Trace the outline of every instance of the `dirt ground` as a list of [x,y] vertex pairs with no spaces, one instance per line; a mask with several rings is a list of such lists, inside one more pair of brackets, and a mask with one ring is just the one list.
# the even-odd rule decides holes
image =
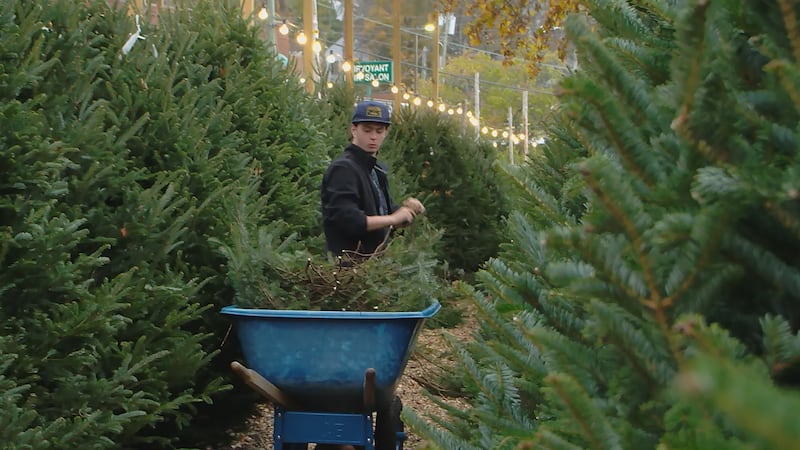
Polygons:
[[[401,378],[396,392],[402,400],[404,409],[411,409],[424,419],[427,415],[442,416],[446,415],[442,409],[422,394],[423,390],[434,388],[441,372],[453,366],[451,351],[444,337],[445,332],[464,342],[469,340],[475,327],[474,314],[465,314],[465,319],[458,327],[446,329],[438,329],[426,328],[421,331],[417,339],[415,348]],[[246,431],[238,435],[231,445],[215,450],[273,450],[272,435],[273,412],[272,405],[266,402],[259,404],[257,414],[251,417]],[[406,426],[407,439],[403,449],[421,449],[426,448],[425,442]],[[448,403],[464,410],[468,405],[459,397],[449,397],[445,399]]]

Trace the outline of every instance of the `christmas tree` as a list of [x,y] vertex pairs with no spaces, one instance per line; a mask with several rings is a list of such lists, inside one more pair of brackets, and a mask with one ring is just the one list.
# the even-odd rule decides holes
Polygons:
[[559,112],[543,151],[512,175],[519,192],[509,223],[509,241],[502,246],[501,256],[487,263],[474,298],[480,310],[480,329],[474,342],[461,348],[464,393],[472,400],[469,411],[450,409],[450,417],[436,419],[437,426],[426,425],[420,417],[408,413],[409,424],[443,448],[658,449],[764,448],[783,449],[800,447],[798,376],[800,365],[800,266],[799,139],[800,36],[796,1],[585,1],[586,10],[568,20],[567,33],[579,56],[580,69],[561,84]]
[[254,195],[249,216],[261,223],[283,223],[287,233],[317,237],[317,175],[322,172],[328,143],[305,93],[267,52],[255,29],[242,17],[239,2],[194,2],[192,10],[181,9],[152,23],[104,1],[17,0],[0,4],[0,167],[0,400],[0,440],[5,448],[116,448],[171,447],[187,441],[201,446],[213,432],[223,433],[231,423],[241,424],[254,403],[252,391],[232,395],[229,363],[238,352],[235,340],[222,345],[229,324],[217,311],[233,302],[234,293],[226,279],[225,255],[211,242],[230,243],[230,209],[241,196]]

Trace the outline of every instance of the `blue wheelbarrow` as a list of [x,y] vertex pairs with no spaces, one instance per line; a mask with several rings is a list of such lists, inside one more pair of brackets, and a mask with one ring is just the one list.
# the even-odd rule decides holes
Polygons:
[[274,310],[239,308],[231,305],[220,311],[233,319],[247,366],[239,362],[233,362],[230,367],[252,388],[271,402],[275,408],[273,440],[275,450],[305,450],[309,443],[358,446],[368,450],[401,450],[405,435],[400,417],[402,404],[395,391],[424,321],[439,312],[440,304],[434,301],[427,309],[413,312],[373,312]]

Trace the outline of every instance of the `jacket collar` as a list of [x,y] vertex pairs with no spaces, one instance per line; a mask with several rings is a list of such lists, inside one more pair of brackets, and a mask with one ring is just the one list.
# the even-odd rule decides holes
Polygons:
[[352,159],[361,167],[362,167],[367,171],[371,171],[376,165],[377,159],[370,154],[365,151],[360,147],[354,144],[350,144],[345,150],[346,152],[350,154]]

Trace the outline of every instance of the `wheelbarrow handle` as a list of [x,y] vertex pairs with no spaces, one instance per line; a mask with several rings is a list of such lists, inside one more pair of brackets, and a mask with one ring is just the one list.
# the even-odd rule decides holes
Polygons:
[[374,368],[368,368],[365,372],[363,388],[363,407],[366,412],[370,412],[374,410],[375,406],[376,377],[376,372]]
[[279,389],[278,387],[271,383],[255,371],[238,362],[234,361],[230,365],[231,369],[245,381],[252,389],[272,402],[283,406],[288,409],[294,409],[299,410],[301,405]]

